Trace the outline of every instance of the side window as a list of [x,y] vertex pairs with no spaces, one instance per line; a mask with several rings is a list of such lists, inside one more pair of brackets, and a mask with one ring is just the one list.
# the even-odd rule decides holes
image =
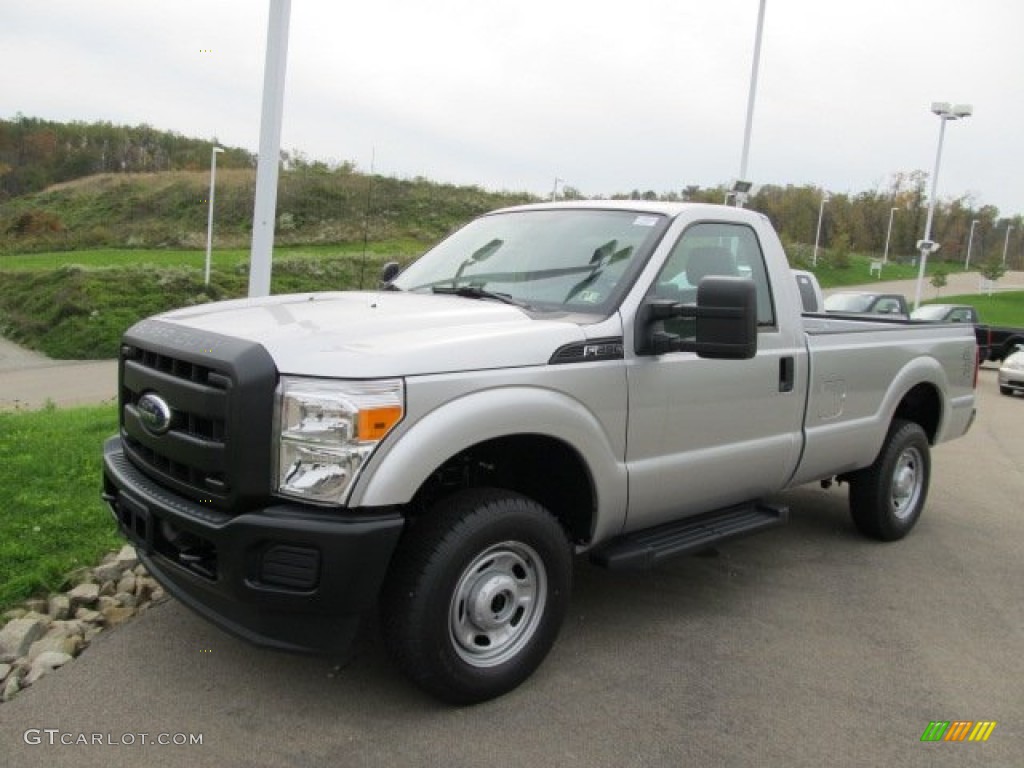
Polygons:
[[[758,324],[761,328],[774,327],[776,323],[773,303],[762,251],[754,230],[744,225],[717,223],[700,223],[689,227],[676,243],[649,294],[683,303],[696,303],[697,287],[702,279],[709,276],[735,276],[754,280],[757,296]],[[690,338],[694,334],[693,320],[679,319],[666,322],[666,331]]]

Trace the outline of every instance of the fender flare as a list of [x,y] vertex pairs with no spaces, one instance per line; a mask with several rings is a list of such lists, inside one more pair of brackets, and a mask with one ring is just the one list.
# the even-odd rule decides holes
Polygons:
[[627,472],[623,457],[617,456],[602,425],[581,402],[563,393],[543,388],[516,385],[494,388],[469,394],[450,400],[386,439],[360,475],[347,503],[353,507],[381,507],[406,505],[433,472],[446,461],[466,449],[489,440],[516,435],[536,434],[558,440],[573,448],[580,456],[591,479],[596,499],[595,534],[620,528],[625,518],[627,498]]

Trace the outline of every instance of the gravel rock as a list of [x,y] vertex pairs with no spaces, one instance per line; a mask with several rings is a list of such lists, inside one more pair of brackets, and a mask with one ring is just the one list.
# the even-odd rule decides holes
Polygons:
[[0,653],[24,656],[28,651],[31,645],[46,633],[46,625],[41,619],[29,618],[34,614],[26,614],[26,617],[13,620],[6,625],[0,632]]
[[134,547],[129,544],[125,544],[115,557],[115,561],[122,570],[128,571],[137,567],[139,563],[138,557]]
[[70,654],[59,652],[48,651],[41,654],[35,659],[27,676],[24,681],[25,686],[29,686],[36,682],[36,681],[56,668],[62,666],[73,658]]
[[23,672],[18,669],[13,669],[8,675],[4,683],[2,691],[0,694],[0,701],[4,702],[8,701],[21,690],[21,683]]
[[50,597],[48,604],[48,615],[55,620],[65,620],[69,617],[71,608],[71,602],[69,597],[63,594],[59,594]]
[[95,604],[99,597],[99,586],[94,583],[82,583],[71,590],[68,594],[72,608],[77,608],[81,606],[91,606]]
[[97,582],[102,583],[109,581],[115,582],[121,577],[123,569],[114,559],[98,566],[94,570],[94,576]]
[[81,653],[100,632],[120,624],[165,598],[164,591],[139,562],[135,549],[127,545],[118,552],[109,554],[96,568],[79,568],[68,577],[69,590],[48,597],[29,600],[20,607],[5,612],[0,623],[0,702],[7,702],[20,691]]

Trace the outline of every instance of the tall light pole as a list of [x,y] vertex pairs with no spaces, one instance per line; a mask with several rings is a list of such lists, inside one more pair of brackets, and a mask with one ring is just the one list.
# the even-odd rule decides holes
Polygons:
[[208,224],[204,278],[204,285],[209,286],[211,263],[214,207],[216,167],[217,159],[217,155],[224,152],[223,147],[213,146],[211,154],[210,189],[208,203]]
[[291,0],[270,0],[261,113],[259,147],[253,218],[253,230],[250,254],[249,297],[258,297],[270,295],[272,260],[280,159],[281,134]]
[[951,105],[945,102],[934,102],[931,106],[931,111],[940,118],[940,127],[939,138],[934,168],[924,235],[923,239],[918,241],[917,246],[921,254],[919,273],[916,286],[914,309],[919,307],[928,254],[938,250],[938,244],[931,240],[931,231],[936,201],[937,185],[940,167],[946,122],[968,117],[974,113],[971,105],[963,104]]
[[551,195],[551,201],[557,200],[558,187],[560,183],[564,184],[564,180],[557,177],[554,179],[554,183]]
[[892,207],[890,213],[885,246],[883,257],[883,264],[887,264],[887,258],[889,250],[894,213],[901,209],[898,207]]
[[972,222],[969,235],[969,240],[967,249],[967,253],[965,261],[965,272],[969,267],[972,246],[975,226],[979,223],[979,220],[974,219]]
[[812,265],[816,268],[822,225],[824,205],[830,200],[829,196],[827,192],[823,192],[819,208],[819,214],[816,233],[815,244],[812,259]]
[[1007,227],[1002,258],[1002,263],[1005,267],[1006,262],[1008,245],[1010,234],[1014,228],[1012,225],[1008,225]]
[[737,207],[743,207],[751,185],[747,178],[748,160],[759,69],[759,64],[765,12],[766,0],[760,0],[749,90],[748,97],[746,119],[739,174],[736,185],[745,185],[745,189],[739,189],[734,186],[734,199]]

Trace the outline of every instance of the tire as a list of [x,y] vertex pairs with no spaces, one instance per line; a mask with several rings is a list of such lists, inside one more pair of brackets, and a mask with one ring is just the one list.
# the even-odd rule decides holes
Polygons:
[[896,419],[891,425],[884,444],[874,463],[851,477],[849,498],[851,515],[856,528],[866,536],[884,541],[900,540],[913,528],[920,516],[926,501],[930,478],[930,446],[926,435],[921,427],[913,422]]
[[1000,386],[999,389],[1002,395],[1012,396],[1013,392],[1012,388],[1008,387]]
[[442,701],[458,705],[473,704],[497,697],[517,687],[541,664],[554,643],[567,610],[572,580],[572,552],[568,537],[554,517],[536,502],[512,492],[494,489],[471,489],[442,500],[423,516],[411,522],[392,560],[393,565],[382,594],[382,628],[386,645],[401,670],[420,687]]

